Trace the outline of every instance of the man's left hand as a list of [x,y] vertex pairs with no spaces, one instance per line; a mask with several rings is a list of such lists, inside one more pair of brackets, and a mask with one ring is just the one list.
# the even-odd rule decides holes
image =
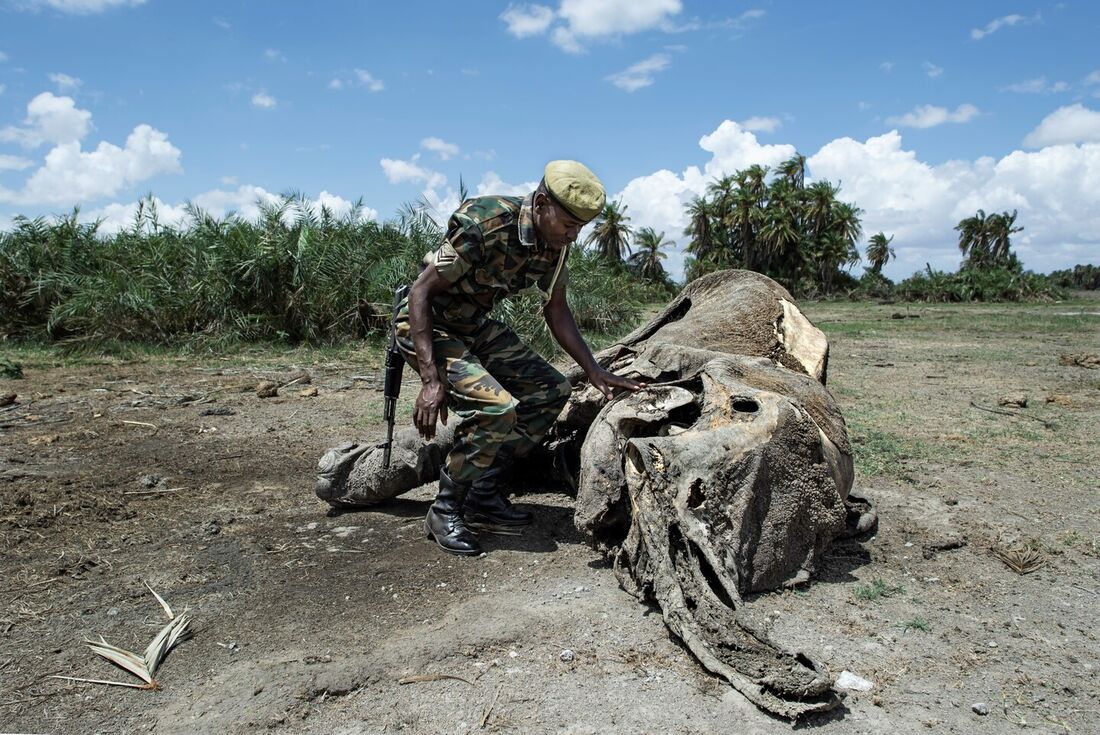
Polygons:
[[644,388],[643,384],[636,381],[616,374],[597,366],[587,376],[591,385],[601,392],[607,400],[611,400],[614,394],[612,389],[619,388],[634,391]]

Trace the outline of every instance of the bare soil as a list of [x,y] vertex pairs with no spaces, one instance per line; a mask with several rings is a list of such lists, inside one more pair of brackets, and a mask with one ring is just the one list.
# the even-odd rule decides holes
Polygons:
[[[3,352],[24,364],[24,380],[0,380],[0,394],[18,393],[17,403],[0,411],[0,731],[47,733],[718,733],[782,733],[791,726],[761,713],[723,682],[710,676],[668,635],[659,612],[622,592],[599,554],[585,546],[571,524],[572,498],[553,487],[520,487],[518,501],[536,512],[536,526],[523,537],[489,536],[482,559],[451,558],[423,538],[420,522],[433,493],[430,485],[370,511],[333,516],[312,494],[313,469],[323,450],[345,439],[380,440],[378,352],[366,348],[351,354],[299,351],[212,357],[71,360],[33,350]],[[1100,353],[1100,302],[1079,300],[1060,304],[915,307],[832,303],[807,305],[807,313],[831,337],[830,387],[845,412],[857,452],[857,490],[874,500],[882,522],[874,539],[836,544],[813,582],[803,588],[759,595],[742,608],[785,646],[802,650],[837,674],[846,669],[875,683],[869,692],[849,692],[842,709],[798,726],[828,733],[1100,732],[1100,647],[1096,640],[1100,605],[1100,370],[1059,363],[1060,354]],[[80,642],[101,634],[115,645],[142,650],[165,619],[145,582],[176,607],[192,609],[196,634],[167,657],[156,693],[48,679],[50,674],[126,680],[127,675],[93,656]],[[1012,571],[996,553],[1014,547],[1035,549],[1043,566],[1025,576]],[[262,379],[287,380],[303,368],[312,376],[261,400],[253,390]],[[998,406],[1008,394],[1025,394],[1027,408]],[[403,677],[454,676],[402,684]],[[404,414],[415,388],[404,391]]]

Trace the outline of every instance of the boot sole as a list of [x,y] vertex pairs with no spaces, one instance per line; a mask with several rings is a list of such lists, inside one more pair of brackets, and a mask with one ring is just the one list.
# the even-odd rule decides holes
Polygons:
[[468,550],[458,550],[449,548],[444,546],[437,540],[435,536],[425,524],[425,531],[426,539],[433,541],[439,548],[452,555],[467,556],[478,556],[484,553],[484,549]]
[[470,521],[466,519],[466,524],[468,528],[474,529],[499,535],[520,536],[532,524],[528,523],[518,525],[509,525],[511,526],[493,524],[486,522]]

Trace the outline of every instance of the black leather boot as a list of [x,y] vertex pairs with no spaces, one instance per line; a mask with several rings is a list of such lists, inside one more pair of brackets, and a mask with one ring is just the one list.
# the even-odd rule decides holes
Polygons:
[[440,476],[438,494],[425,519],[425,531],[427,538],[432,539],[444,550],[453,554],[472,556],[480,555],[483,551],[475,534],[468,529],[463,518],[463,504],[470,489],[470,485],[456,482],[443,469]]
[[530,525],[533,520],[533,514],[513,507],[501,491],[501,476],[507,468],[502,464],[493,466],[474,481],[466,500],[464,513],[467,524],[472,528],[503,534],[518,535],[526,525]]

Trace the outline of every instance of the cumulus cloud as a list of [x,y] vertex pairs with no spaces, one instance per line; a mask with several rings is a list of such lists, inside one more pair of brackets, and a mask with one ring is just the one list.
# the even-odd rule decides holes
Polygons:
[[264,49],[263,55],[266,60],[274,62],[286,62],[287,60],[284,54],[277,49],[272,48]]
[[[260,215],[260,205],[271,205],[280,202],[281,198],[261,187],[253,185],[243,185],[233,190],[215,189],[198,194],[190,199],[190,203],[205,213],[219,219],[233,213],[247,220],[257,220]],[[132,225],[141,202],[134,201],[125,203],[114,203],[81,212],[81,221],[103,220],[101,230],[108,233],[115,232]],[[351,211],[353,202],[324,190],[314,199],[307,198],[305,205],[319,216],[321,206],[326,206],[336,217],[343,217]],[[156,208],[158,221],[163,225],[174,226],[184,225],[188,221],[187,202],[170,203],[154,197],[153,202]],[[360,213],[360,221],[378,219],[377,210],[364,206]],[[288,221],[293,219],[293,213],[287,214]]]
[[26,148],[34,148],[47,143],[59,144],[82,140],[91,128],[91,112],[77,108],[72,98],[55,96],[48,91],[35,96],[28,104],[23,127],[8,126],[0,130],[0,142],[15,142]]
[[894,69],[895,63],[891,61],[884,61],[879,65],[879,69],[885,73],[889,73]]
[[782,123],[778,118],[772,117],[763,117],[755,116],[747,119],[741,123],[741,127],[745,130],[752,132],[773,132],[779,128]]
[[263,91],[261,91],[254,94],[251,98],[251,102],[253,106],[263,109],[274,109],[277,105],[277,101],[273,96]]
[[34,166],[34,161],[32,160],[12,155],[0,154],[0,171],[8,170],[13,171],[23,170]]
[[170,143],[165,134],[147,125],[139,125],[129,135],[123,148],[107,142],[102,142],[92,151],[83,151],[79,141],[63,142],[49,151],[42,166],[31,175],[20,192],[0,189],[0,201],[28,205],[44,204],[71,205],[113,196],[126,187],[160,174],[180,172],[180,150]]
[[438,188],[446,183],[446,178],[443,174],[418,165],[419,153],[408,160],[384,158],[380,160],[380,164],[388,181],[393,184],[404,183],[422,183],[428,189]]
[[2,51],[0,51],[0,63],[6,62],[8,58],[7,54]]
[[5,93],[6,89],[6,85],[2,84],[0,84],[0,96],[1,96]]
[[134,7],[144,4],[147,0],[28,0],[16,6],[34,9],[47,8],[70,14],[83,15],[93,14],[120,7]]
[[970,35],[973,40],[980,40],[994,33],[1003,28],[1034,23],[1040,21],[1040,16],[1037,12],[1034,17],[1028,17],[1017,14],[1012,14],[1000,17],[991,21],[983,28],[976,28],[971,30]]
[[[936,268],[955,269],[959,261],[954,224],[980,208],[990,211],[1017,209],[1025,230],[1014,239],[1015,247],[1026,267],[1044,271],[1093,260],[1100,240],[1100,143],[1053,145],[1034,152],[1014,151],[998,159],[985,157],[970,161],[951,161],[936,165],[921,161],[915,151],[905,149],[897,130],[861,141],[845,137],[827,143],[807,160],[812,179],[827,179],[842,185],[841,198],[864,209],[864,232],[883,231],[894,236],[898,260],[886,266],[890,278],[905,277],[929,263]],[[683,209],[693,196],[703,194],[709,181],[752,164],[773,166],[795,154],[792,145],[765,146],[736,122],[725,121],[713,132],[700,138],[700,147],[711,156],[702,167],[690,165],[678,174],[666,169],[631,180],[617,196],[629,207],[633,227],[652,227],[677,243],[667,262],[675,277],[682,273],[686,240],[681,233],[687,223]]]
[[81,79],[62,73],[52,73],[48,75],[49,79],[56,84],[60,92],[76,91],[83,83]]
[[1041,122],[1024,140],[1024,145],[1030,148],[1039,148],[1045,146],[1078,143],[1091,143],[1100,142],[1100,113],[1078,103],[1059,108],[1044,118]]
[[540,182],[536,181],[529,181],[516,184],[509,184],[503,181],[496,172],[490,171],[484,174],[475,191],[477,196],[497,195],[514,196],[525,196],[535,190]]
[[420,144],[421,148],[436,153],[441,160],[448,160],[459,153],[459,147],[452,143],[447,142],[437,137],[429,137],[423,139]]
[[511,5],[498,17],[506,23],[508,32],[519,39],[534,35],[540,35],[546,32],[555,18],[555,13],[552,8],[542,5],[534,4],[530,5]]
[[[571,54],[583,51],[584,42],[656,29],[671,31],[679,30],[670,21],[682,11],[682,0],[603,0],[599,2],[584,0],[561,0],[557,9],[541,4],[510,5],[500,16],[513,36],[522,38],[550,33],[551,42]],[[742,18],[760,17],[764,11],[750,10]]]
[[923,67],[927,76],[934,79],[939,77],[944,73],[944,69],[930,62],[923,62]]
[[1016,83],[1003,87],[1001,91],[1005,91],[1022,94],[1042,94],[1061,93],[1069,90],[1069,84],[1063,81],[1059,81],[1049,84],[1045,76]]
[[352,70],[350,75],[339,76],[332,78],[328,84],[328,88],[339,91],[346,87],[357,86],[365,87],[369,91],[375,93],[379,92],[385,89],[385,85],[383,81],[375,77],[368,70],[356,68]]
[[961,104],[953,112],[946,108],[930,105],[919,106],[912,111],[903,115],[886,119],[889,124],[924,129],[947,123],[966,123],[981,113],[978,108],[970,104]]
[[633,92],[653,84],[655,75],[665,69],[671,62],[671,58],[666,54],[655,54],[619,72],[609,75],[605,79],[626,92]]

